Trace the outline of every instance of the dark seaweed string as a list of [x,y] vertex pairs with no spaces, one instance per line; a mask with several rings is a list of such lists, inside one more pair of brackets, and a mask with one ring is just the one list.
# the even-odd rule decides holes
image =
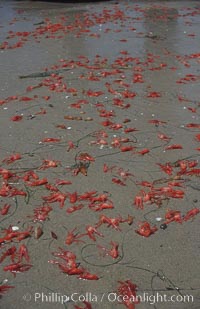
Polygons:
[[123,260],[124,256],[124,244],[125,238],[130,231],[132,231],[132,229],[131,229],[127,231],[123,236],[121,247],[121,256],[116,260],[110,263],[104,264],[100,264],[92,263],[87,260],[87,258],[91,256],[92,255],[88,256],[84,256],[84,251],[89,247],[96,246],[96,244],[86,244],[86,245],[82,247],[81,252],[81,257],[83,261],[87,264],[98,267],[106,267],[121,263],[119,263]]
[[[172,281],[172,280],[167,277],[162,270],[158,270],[157,272],[141,267],[137,266],[127,265],[126,267],[130,268],[135,269],[141,270],[149,273],[152,274],[151,283],[151,290],[154,296],[155,296],[155,291],[158,291],[154,289],[153,284],[155,279],[158,278],[162,281],[169,285],[166,289],[159,289],[159,291],[169,291],[170,290],[177,291],[177,293],[183,297],[184,295],[179,291],[184,290],[195,290],[193,289],[182,289],[176,286]],[[157,307],[154,303],[154,308],[157,309]],[[139,289],[138,291],[140,291]]]

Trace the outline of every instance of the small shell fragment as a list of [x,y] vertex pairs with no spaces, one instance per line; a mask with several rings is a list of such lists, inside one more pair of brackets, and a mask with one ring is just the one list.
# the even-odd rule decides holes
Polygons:
[[160,225],[160,229],[163,229],[164,230],[168,227],[167,224],[164,223]]
[[75,116],[68,115],[64,116],[64,119],[71,120],[82,120],[82,117],[80,116]]
[[87,117],[83,120],[86,121],[92,121],[94,119],[91,117]]
[[34,230],[34,238],[37,239],[38,239],[42,236],[43,232],[42,228],[40,226],[36,226]]
[[79,169],[80,173],[81,173],[85,176],[87,176],[87,167],[83,165],[82,166],[81,165]]
[[12,226],[12,231],[18,231],[19,229],[19,227],[17,226]]

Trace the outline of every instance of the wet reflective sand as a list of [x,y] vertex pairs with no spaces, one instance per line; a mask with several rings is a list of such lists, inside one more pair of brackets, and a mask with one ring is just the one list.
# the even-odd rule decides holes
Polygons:
[[[125,308],[134,309],[134,301],[129,295],[141,295],[141,301],[135,307],[139,309],[195,309],[199,308],[199,179],[200,129],[199,112],[200,108],[199,89],[200,73],[199,69],[200,55],[200,5],[198,1],[101,1],[89,2],[5,1],[0,2],[0,66],[1,70],[0,123],[0,175],[1,179],[0,194],[0,261],[0,284],[1,305],[3,309],[48,308]],[[73,268],[63,257],[59,248],[74,253],[76,257]],[[136,285],[136,289],[120,289],[120,284],[128,281]],[[26,246],[30,259],[19,250],[22,244]],[[10,234],[16,227],[20,233],[28,230],[28,235]],[[117,294],[126,295],[130,302],[117,298]],[[118,245],[117,254],[113,256],[113,242]],[[13,254],[3,254],[12,247],[16,247]],[[3,293],[2,285],[14,286]],[[81,274],[72,275],[69,271],[70,267]],[[5,203],[11,206],[5,214]]]

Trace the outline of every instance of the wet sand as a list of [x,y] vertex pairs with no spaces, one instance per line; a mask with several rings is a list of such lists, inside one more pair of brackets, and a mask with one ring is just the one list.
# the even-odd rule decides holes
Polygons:
[[[9,192],[0,191],[0,209],[7,203],[11,205],[7,215],[0,215],[1,238],[5,236],[5,228],[18,227],[20,232],[33,228],[28,238],[1,242],[0,256],[13,245],[18,251],[21,244],[27,245],[30,261],[22,257],[22,264],[31,264],[32,268],[23,272],[11,273],[3,268],[19,260],[17,254],[12,261],[8,255],[0,266],[0,283],[15,286],[1,295],[1,309],[50,308],[91,308],[81,301],[88,301],[93,308],[121,308],[125,305],[114,299],[120,283],[129,280],[137,286],[136,293],[146,298],[134,307],[141,309],[199,309],[200,270],[199,255],[199,214],[186,220],[184,216],[192,209],[199,209],[199,155],[200,111],[199,88],[200,34],[199,30],[200,8],[198,1],[130,1],[83,2],[79,3],[43,1],[0,1],[0,54],[1,64],[0,130],[1,188],[6,185]],[[60,247],[76,254],[77,267],[98,276],[100,280],[84,280],[75,275],[67,275],[55,264],[47,262],[51,260],[64,263],[59,257],[52,256],[52,252],[58,252]],[[86,235],[70,245],[65,244],[67,233],[75,228],[78,235],[86,233],[86,226],[96,226],[98,234],[94,234],[96,241]],[[32,171],[41,179],[46,179],[53,188],[44,185],[32,186],[33,179],[25,180],[26,173]],[[47,204],[52,208],[45,220],[34,219],[34,210]],[[136,233],[145,221],[158,229],[147,238]],[[57,193],[67,195],[63,206],[58,202],[45,203],[45,198]],[[81,200],[80,195],[96,190],[95,198],[104,195],[104,201]],[[119,218],[117,227],[104,223],[97,225],[102,214],[110,218]],[[119,256],[115,259],[108,254],[112,241],[119,244]],[[180,212],[180,222],[165,217],[170,210]],[[34,232],[39,225],[44,233],[39,239],[35,239]],[[101,203],[113,204],[113,209],[98,210]],[[133,203],[137,195],[143,202],[143,207],[138,207]],[[22,158],[9,163],[9,158],[18,152]],[[56,185],[58,179],[69,180],[71,185]],[[82,209],[69,213],[67,209],[81,204]],[[27,196],[11,194],[14,189],[22,190]],[[5,169],[14,175],[7,179],[1,169]],[[62,295],[68,295],[70,300],[62,305]],[[69,198],[76,191],[78,196],[77,201],[73,201]],[[36,72],[35,77],[19,78]],[[134,218],[132,223],[127,221],[128,215]],[[167,221],[166,230],[159,227]]]

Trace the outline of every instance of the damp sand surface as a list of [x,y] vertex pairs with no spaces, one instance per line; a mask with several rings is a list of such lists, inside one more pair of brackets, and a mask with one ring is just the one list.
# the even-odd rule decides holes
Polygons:
[[[200,307],[199,291],[200,287],[199,240],[199,201],[200,100],[199,95],[200,67],[200,5],[198,1],[96,1],[92,2],[42,1],[1,1],[0,5],[0,133],[0,210],[0,241],[0,277],[1,309],[40,309],[103,308],[174,309],[196,309]],[[71,252],[71,259],[62,256],[66,251]],[[22,245],[26,246],[29,255],[22,253]],[[3,293],[3,285],[13,286]],[[14,229],[23,234],[10,235]],[[135,295],[141,298],[139,303],[133,299]],[[10,205],[8,212],[4,211],[5,204]],[[72,230],[72,240],[67,237]],[[8,254],[11,247],[14,255]],[[117,250],[113,256],[113,247]]]

